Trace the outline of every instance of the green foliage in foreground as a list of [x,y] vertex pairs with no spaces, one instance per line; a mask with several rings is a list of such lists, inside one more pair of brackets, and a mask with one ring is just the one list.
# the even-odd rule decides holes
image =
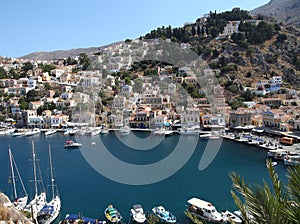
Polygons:
[[[283,184],[279,179],[273,168],[270,160],[268,159],[267,166],[272,183],[270,187],[265,180],[262,185],[251,186],[245,182],[243,178],[239,176],[234,172],[230,174],[233,185],[234,191],[231,191],[232,196],[236,204],[241,211],[246,220],[245,223],[250,224],[254,223],[265,224],[293,224],[300,223],[300,166],[293,167],[288,169],[288,183],[285,188]],[[243,200],[238,197],[235,191],[237,192],[242,196]],[[246,214],[246,212],[254,218],[250,219]]]

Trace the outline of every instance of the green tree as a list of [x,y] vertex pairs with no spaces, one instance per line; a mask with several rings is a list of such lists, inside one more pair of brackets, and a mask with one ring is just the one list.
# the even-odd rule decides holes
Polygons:
[[91,62],[87,55],[88,54],[82,53],[79,55],[79,62],[82,67],[82,70],[85,70],[90,66]]
[[26,72],[30,70],[33,70],[33,66],[32,63],[28,62],[25,62],[22,67],[22,70]]
[[209,32],[213,38],[217,37],[218,35],[218,29],[215,27],[211,27],[209,30]]
[[[243,178],[242,178],[234,172],[229,175],[232,181],[234,190],[231,191],[232,196],[237,206],[240,210],[245,218],[245,223],[248,224],[256,223],[263,224],[276,224],[283,223],[292,224],[300,223],[300,166],[296,166],[288,169],[288,183],[286,189],[284,189],[284,185],[279,179],[273,168],[270,160],[267,160],[267,166],[272,184],[270,187],[265,180],[262,186],[261,185],[251,186],[245,182]],[[237,196],[236,191],[242,196],[243,200],[242,200]],[[250,214],[253,219],[250,219]]]
[[7,78],[7,74],[4,68],[0,67],[0,77],[1,79],[6,78]]
[[31,102],[37,100],[37,99],[39,95],[37,91],[35,90],[31,90],[27,92],[26,96],[26,100],[27,102]]
[[196,30],[195,26],[192,26],[192,35],[195,36],[196,34]]
[[43,72],[48,72],[49,74],[51,70],[56,68],[56,66],[52,64],[46,64],[42,66]]
[[47,82],[45,82],[44,85],[45,90],[50,90],[51,88],[50,84]]
[[200,36],[201,34],[201,28],[199,24],[197,26],[197,35]]
[[69,57],[68,57],[66,61],[66,64],[69,65],[76,65],[77,63],[76,59]]

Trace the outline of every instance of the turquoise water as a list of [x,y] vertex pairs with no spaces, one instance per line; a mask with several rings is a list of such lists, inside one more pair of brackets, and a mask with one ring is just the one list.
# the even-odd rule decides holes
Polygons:
[[[29,137],[2,137],[0,148],[0,190],[12,196],[8,182],[8,172],[9,166],[7,149],[10,145],[29,194],[33,195],[33,184],[27,180],[32,179],[31,143],[34,139],[36,152],[39,159],[45,186],[49,179],[48,170],[48,144],[51,144],[53,161],[56,179],[63,204],[61,218],[67,213],[76,213],[81,212],[86,216],[104,219],[103,211],[108,204],[112,204],[119,209],[125,221],[129,221],[129,211],[133,204],[140,203],[146,211],[150,211],[153,206],[162,205],[175,214],[179,222],[186,222],[184,211],[187,200],[192,197],[198,197],[211,202],[216,206],[218,210],[227,209],[232,210],[236,209],[230,193],[231,183],[228,173],[234,171],[243,176],[252,184],[261,184],[263,179],[270,182],[265,163],[266,151],[250,146],[225,140],[223,140],[222,145],[216,157],[208,167],[201,172],[198,168],[199,162],[203,154],[207,141],[194,139],[196,137],[175,135],[166,138],[157,146],[150,150],[136,150],[128,147],[118,139],[113,132],[99,137],[85,137],[75,138],[58,134],[46,137],[44,135]],[[116,182],[108,179],[94,170],[84,158],[80,151],[86,148],[69,150],[62,147],[67,139],[73,139],[82,142],[91,148],[90,143],[96,141],[95,147],[99,147],[98,141],[101,141],[108,148],[112,155],[125,162],[138,165],[154,163],[168,157],[174,148],[178,144],[179,138],[183,138],[185,145],[181,150],[186,150],[194,140],[198,141],[196,149],[186,164],[176,173],[163,181],[146,185],[129,185]],[[275,169],[281,178],[286,182],[286,167],[280,163]],[[144,133],[135,133],[138,138],[145,138],[150,134]],[[127,142],[134,141],[132,132],[129,136],[124,136]],[[47,187],[48,192],[51,188]]]

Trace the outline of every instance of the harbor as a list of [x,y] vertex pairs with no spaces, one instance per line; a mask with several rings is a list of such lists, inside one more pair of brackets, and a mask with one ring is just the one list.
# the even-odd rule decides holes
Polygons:
[[[56,182],[59,188],[62,204],[60,219],[62,220],[67,214],[76,214],[80,213],[85,217],[93,217],[99,220],[105,220],[104,211],[107,206],[111,204],[115,205],[123,216],[123,220],[126,224],[130,219],[129,210],[136,204],[141,204],[146,212],[150,212],[154,206],[162,205],[169,209],[176,217],[179,223],[189,221],[184,213],[188,198],[197,197],[212,202],[220,210],[226,210],[235,211],[236,207],[230,194],[231,182],[228,173],[234,171],[245,177],[252,183],[261,182],[262,179],[269,180],[267,170],[265,166],[267,151],[255,146],[234,140],[230,140],[225,137],[217,155],[210,165],[205,170],[199,171],[198,166],[208,141],[199,138],[199,135],[179,135],[175,133],[169,137],[163,138],[159,145],[150,150],[139,152],[127,146],[120,142],[116,132],[110,132],[96,136],[69,136],[62,133],[46,136],[42,133],[27,137],[17,137],[7,136],[1,137],[2,147],[0,151],[0,164],[8,164],[8,154],[6,149],[10,145],[20,169],[30,200],[33,196],[34,190],[32,184],[29,180],[33,177],[30,163],[31,153],[31,140],[35,142],[36,153],[40,160],[41,171],[45,182],[47,181],[48,162],[48,143],[51,146],[56,177]],[[98,140],[107,146],[111,154],[126,162],[140,165],[153,163],[167,157],[174,149],[181,137],[186,143],[186,147],[192,147],[192,141],[197,143],[195,150],[188,162],[177,172],[170,177],[156,183],[145,185],[127,185],[110,180],[94,170],[84,158],[81,152],[87,146],[93,149],[99,148]],[[10,196],[11,192],[7,180],[8,168],[3,170],[0,175],[0,189]],[[132,131],[129,135],[120,137],[129,140],[135,136],[142,139],[146,138],[153,133]],[[63,147],[65,142],[70,139],[84,144],[80,148],[68,150]],[[275,168],[282,180],[286,181],[286,166],[280,161]],[[211,140],[212,144],[216,143],[221,140]],[[97,142],[93,147],[91,142]],[[48,187],[45,191],[52,191]]]

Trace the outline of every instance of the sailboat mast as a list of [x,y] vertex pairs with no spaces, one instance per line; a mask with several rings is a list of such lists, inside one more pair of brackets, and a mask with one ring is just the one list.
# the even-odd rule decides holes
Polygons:
[[15,199],[17,199],[16,185],[15,180],[14,169],[13,164],[13,160],[11,150],[9,147],[9,156],[11,169],[12,175],[12,180],[13,184],[14,194]]
[[36,157],[34,147],[34,141],[32,141],[32,149],[33,161],[34,177],[34,182],[35,192],[35,196],[37,196],[38,189],[37,188],[37,183],[36,168]]
[[51,148],[49,144],[49,155],[50,171],[51,184],[52,192],[52,197],[54,200],[55,195],[54,197],[55,194],[54,191],[54,181],[53,172],[52,161]]

